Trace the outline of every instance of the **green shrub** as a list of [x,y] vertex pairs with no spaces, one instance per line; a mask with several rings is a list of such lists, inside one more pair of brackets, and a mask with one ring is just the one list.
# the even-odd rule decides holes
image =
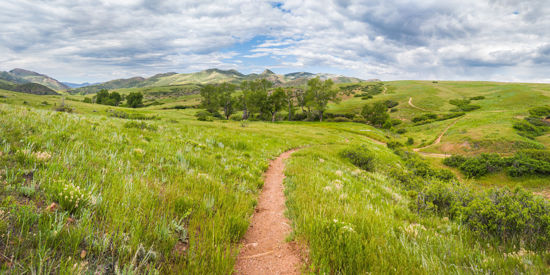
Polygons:
[[461,155],[453,155],[444,159],[443,160],[443,164],[450,167],[460,167],[467,159],[467,158]]
[[481,100],[485,99],[485,96],[473,96],[475,97],[471,97],[468,99],[473,100]]
[[464,224],[483,237],[489,237],[502,244],[509,244],[518,247],[525,246],[531,249],[540,249],[544,250],[550,248],[550,205],[547,201],[536,197],[530,192],[519,188],[512,191],[508,189],[493,189],[483,193],[476,193],[468,189],[447,184],[440,183],[426,186],[418,195],[412,206],[419,212],[434,212],[441,215],[447,216]]
[[367,123],[367,120],[361,115],[358,114],[354,116],[352,121],[358,123]]
[[513,128],[517,130],[520,133],[517,133],[528,138],[533,139],[536,137],[543,135],[545,131],[542,127],[539,127],[528,122],[524,120],[520,120],[522,121],[518,121],[513,124]]
[[241,121],[242,119],[242,115],[236,114],[234,114],[230,116],[229,119],[235,121]]
[[412,120],[414,123],[437,119],[437,115],[432,113],[427,113],[429,114],[425,114],[418,116],[414,117]]
[[407,129],[403,128],[399,129],[396,131],[398,134],[403,134],[407,132]]
[[540,107],[536,107],[529,109],[529,111],[530,115],[534,117],[546,117],[550,116],[550,106],[538,106]]
[[414,143],[414,139],[412,137],[408,137],[406,144],[409,145],[413,145]]
[[384,102],[384,103],[388,109],[390,109],[398,105],[399,103],[396,101],[391,100],[387,100],[385,101]]
[[388,148],[393,150],[398,148],[403,147],[403,144],[399,143],[401,142],[395,141],[389,141],[386,145]]
[[367,171],[373,171],[375,167],[375,155],[365,146],[354,146],[356,147],[347,148],[340,152],[340,156],[350,161],[351,163],[360,168]]
[[70,182],[63,180],[59,180],[52,183],[48,188],[53,199],[60,205],[62,209],[70,213],[76,213],[89,204],[90,194],[88,193],[72,182]]
[[213,121],[214,119],[211,113],[205,110],[201,110],[195,114],[195,117],[200,121]]

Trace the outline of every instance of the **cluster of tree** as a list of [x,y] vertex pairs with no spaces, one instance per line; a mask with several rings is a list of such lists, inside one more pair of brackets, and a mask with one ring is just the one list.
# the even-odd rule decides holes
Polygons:
[[397,105],[392,101],[386,101],[384,102],[376,102],[364,105],[363,110],[362,108],[361,115],[363,116],[367,123],[375,127],[388,129],[401,123],[401,121],[397,119],[391,119],[389,114],[388,109]]
[[329,102],[338,102],[338,91],[333,88],[334,84],[332,80],[321,81],[318,77],[309,80],[306,87],[302,88],[291,87],[287,88],[278,87],[273,90],[273,84],[265,79],[260,79],[252,81],[243,81],[240,86],[241,93],[236,96],[237,86],[229,83],[225,83],[218,85],[206,85],[201,89],[200,94],[202,98],[201,107],[214,116],[218,115],[219,109],[223,110],[223,116],[227,119],[238,110],[242,110],[242,119],[246,120],[252,117],[267,120],[275,121],[278,113],[285,109],[288,111],[288,120],[292,120],[296,107],[301,108],[303,114],[306,114],[307,118],[318,117],[321,122]]
[[89,103],[93,103],[112,106],[119,106],[122,101],[126,100],[126,106],[133,108],[135,108],[143,106],[142,102],[143,100],[143,94],[140,92],[132,92],[126,96],[122,96],[117,92],[110,92],[106,89],[102,89],[92,98],[88,97],[84,98],[84,102]]

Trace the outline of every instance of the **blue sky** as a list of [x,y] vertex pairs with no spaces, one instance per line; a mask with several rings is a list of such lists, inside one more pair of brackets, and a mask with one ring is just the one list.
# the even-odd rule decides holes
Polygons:
[[267,68],[277,73],[301,71],[333,73],[364,78],[379,78],[385,80],[412,79],[523,81],[528,82],[550,82],[550,7],[545,0],[475,0],[449,1],[427,0],[309,0],[268,1],[250,0],[201,1],[151,0],[53,0],[47,1],[3,0],[0,18],[0,70],[23,68],[46,74],[63,81],[78,82],[92,82],[136,76],[147,76],[164,72],[194,72],[210,68],[235,69],[245,73],[260,72]]

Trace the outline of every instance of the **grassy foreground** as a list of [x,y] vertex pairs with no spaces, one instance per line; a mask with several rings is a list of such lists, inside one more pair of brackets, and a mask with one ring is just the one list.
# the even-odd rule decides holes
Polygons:
[[325,274],[362,274],[366,273],[383,274],[465,274],[473,273],[496,274],[526,273],[531,274],[542,274],[550,272],[547,256],[523,249],[508,250],[485,241],[460,225],[444,217],[420,215],[410,210],[408,193],[401,190],[385,172],[390,166],[403,165],[397,157],[385,148],[370,143],[369,147],[377,156],[376,172],[363,171],[341,158],[338,153],[349,146],[313,146],[294,153],[287,165],[285,184],[290,217],[295,223],[295,239],[306,243],[310,250],[310,272]]

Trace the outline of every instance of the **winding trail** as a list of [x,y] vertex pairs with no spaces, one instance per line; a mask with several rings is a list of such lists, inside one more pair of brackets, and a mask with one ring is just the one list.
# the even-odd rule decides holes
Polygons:
[[444,158],[448,156],[447,154],[430,153],[420,152],[420,150],[422,150],[432,146],[440,143],[442,138],[450,128],[456,124],[459,120],[463,118],[464,117],[460,117],[454,121],[445,128],[440,134],[434,142],[430,144],[423,147],[418,148],[414,148],[413,151],[425,156],[440,157]]
[[415,108],[422,111],[429,112],[429,110],[418,107],[412,103],[412,97],[410,97],[408,103],[411,107]]
[[290,221],[284,216],[285,206],[285,198],[283,190],[284,168],[285,167],[284,160],[288,159],[297,149],[293,149],[282,154],[270,163],[268,170],[264,173],[264,184],[250,225],[242,241],[242,247],[235,266],[236,274],[299,274],[302,263],[298,249],[284,240],[291,231]]

